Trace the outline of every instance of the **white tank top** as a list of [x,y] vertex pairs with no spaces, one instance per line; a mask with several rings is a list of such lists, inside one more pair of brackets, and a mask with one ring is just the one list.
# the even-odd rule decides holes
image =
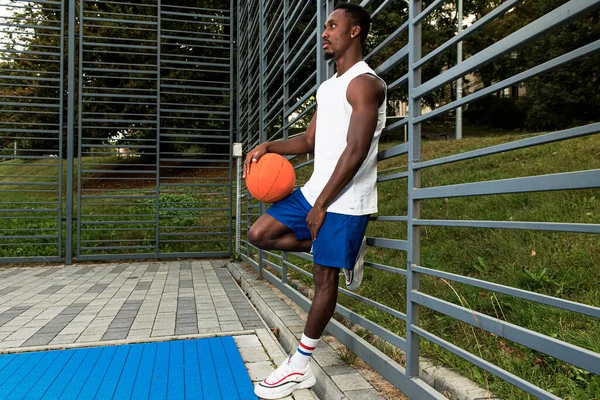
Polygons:
[[[314,157],[314,170],[312,176],[301,190],[308,202],[313,206],[333,173],[339,159],[347,144],[347,135],[352,111],[352,107],[347,100],[346,91],[351,81],[358,76],[365,73],[377,76],[373,70],[364,61],[360,61],[339,77],[335,75],[320,86],[317,92],[317,102],[318,108],[316,124],[316,131]],[[367,157],[354,177],[328,207],[327,211],[347,215],[363,215],[377,213],[377,162],[378,142],[386,120],[386,101],[378,108],[378,118],[375,133]]]

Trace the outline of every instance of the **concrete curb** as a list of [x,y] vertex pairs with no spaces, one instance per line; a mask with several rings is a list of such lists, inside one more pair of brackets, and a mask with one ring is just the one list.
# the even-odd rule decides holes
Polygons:
[[144,339],[128,339],[88,342],[80,343],[48,345],[24,347],[12,348],[8,348],[0,350],[0,354],[15,354],[29,352],[45,351],[70,349],[94,347],[124,345],[131,344],[161,342],[166,341],[180,340],[197,339],[217,337],[228,336],[233,336],[252,335],[256,334],[256,330],[244,330],[242,331],[234,331],[200,334],[161,336]]
[[[471,400],[498,399],[498,398],[469,379],[461,375],[452,369],[436,365],[427,359],[421,358],[420,365],[421,369],[420,374],[420,378],[440,393],[444,392],[450,395],[452,399],[463,400]],[[242,289],[247,292],[251,300],[269,325],[278,327],[282,333],[280,340],[284,348],[293,349],[298,345],[297,338],[273,312],[269,312],[268,306],[260,297],[251,286],[232,264],[228,262],[227,267],[232,275],[237,280],[242,282]],[[335,383],[331,382],[335,389],[336,395],[344,395],[337,387]],[[356,337],[356,340],[364,340],[346,328],[350,334]],[[328,394],[325,398],[340,399],[340,397],[333,397]],[[331,321],[342,326],[338,321]],[[256,303],[264,303],[259,307]],[[258,300],[252,298],[257,296]],[[327,375],[324,370],[322,374]],[[320,380],[320,375],[316,377]]]

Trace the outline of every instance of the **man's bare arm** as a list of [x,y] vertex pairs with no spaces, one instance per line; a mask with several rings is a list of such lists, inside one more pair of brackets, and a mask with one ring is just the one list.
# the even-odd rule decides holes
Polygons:
[[309,153],[314,151],[316,126],[316,122],[317,110],[316,110],[307,129],[303,134],[287,140],[268,142],[263,143],[257,146],[248,153],[243,168],[243,177],[244,179],[249,172],[251,163],[256,162],[266,153],[275,153],[283,155],[293,155]]

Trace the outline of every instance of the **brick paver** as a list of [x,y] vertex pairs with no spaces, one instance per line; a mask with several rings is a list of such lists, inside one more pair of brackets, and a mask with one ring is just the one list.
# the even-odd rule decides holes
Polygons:
[[140,339],[167,336],[225,332],[264,328],[262,322],[221,261],[179,261],[91,264],[62,267],[29,267],[0,269],[0,350],[8,348],[68,344],[126,339]]

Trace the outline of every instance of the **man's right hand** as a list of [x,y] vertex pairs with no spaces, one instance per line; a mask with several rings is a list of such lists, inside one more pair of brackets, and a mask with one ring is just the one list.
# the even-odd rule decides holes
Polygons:
[[243,166],[243,178],[245,179],[247,175],[250,171],[250,167],[251,163],[256,163],[263,155],[267,153],[268,143],[262,143],[254,148],[247,154],[246,159]]

